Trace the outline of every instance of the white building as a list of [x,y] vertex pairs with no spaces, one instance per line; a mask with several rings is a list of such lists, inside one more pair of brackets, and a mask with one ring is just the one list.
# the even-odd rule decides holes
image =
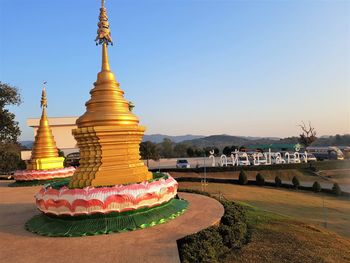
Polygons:
[[[66,155],[70,153],[79,151],[78,146],[77,148],[76,141],[71,133],[73,129],[77,128],[76,123],[77,117],[52,117],[48,119],[49,123],[58,148],[63,151]],[[28,118],[27,121],[27,125],[33,128],[34,136],[36,135],[39,126],[40,118]],[[22,151],[21,156],[23,160],[29,160],[31,156],[31,151]]]

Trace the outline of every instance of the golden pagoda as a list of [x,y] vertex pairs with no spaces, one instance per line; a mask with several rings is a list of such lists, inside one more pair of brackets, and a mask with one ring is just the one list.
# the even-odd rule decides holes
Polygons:
[[80,188],[88,186],[107,186],[120,184],[135,183],[147,180],[152,179],[152,173],[150,173],[144,163],[140,158],[139,148],[145,129],[145,127],[139,125],[139,120],[129,109],[129,102],[122,96],[124,94],[110,69],[107,48],[109,44],[113,44],[111,36],[107,14],[104,5],[104,0],[102,0],[99,17],[96,45],[102,45],[102,67],[97,76],[97,80],[94,84],[94,88],[90,92],[91,98],[86,104],[86,111],[76,122],[77,128],[72,131],[80,151],[80,165],[69,184],[70,188]]
[[56,145],[48,120],[46,113],[47,104],[46,91],[44,86],[42,91],[41,104],[42,109],[42,113],[39,126],[37,133],[35,137],[35,141],[33,146],[31,158],[27,165],[27,170],[41,170],[58,169],[63,168],[64,157],[59,157],[58,152]]

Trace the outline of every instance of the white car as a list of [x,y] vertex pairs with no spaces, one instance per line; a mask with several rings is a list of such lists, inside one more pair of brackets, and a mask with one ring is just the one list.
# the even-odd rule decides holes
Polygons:
[[239,156],[238,159],[238,165],[241,166],[247,166],[251,165],[250,160],[249,162],[248,156]]
[[190,168],[190,165],[186,159],[179,159],[178,161],[177,159],[176,168]]
[[287,162],[282,158],[280,153],[272,153],[271,156],[271,163],[274,164],[284,164]]

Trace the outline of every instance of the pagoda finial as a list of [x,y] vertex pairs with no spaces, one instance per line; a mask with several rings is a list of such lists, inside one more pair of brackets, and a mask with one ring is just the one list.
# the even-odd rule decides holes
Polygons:
[[43,87],[41,99],[41,107],[43,108],[47,108],[47,103],[46,92],[46,88],[45,86],[47,82],[46,81],[43,83]]
[[106,9],[104,5],[104,0],[101,0],[101,6],[100,10],[98,26],[97,35],[96,40],[95,38],[96,45],[101,44],[107,44],[105,45],[112,44],[113,46],[113,42],[111,36],[111,32],[110,32],[108,19]]

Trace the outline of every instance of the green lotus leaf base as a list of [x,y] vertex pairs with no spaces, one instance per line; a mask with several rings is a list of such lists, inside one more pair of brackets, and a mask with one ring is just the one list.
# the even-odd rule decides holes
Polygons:
[[8,185],[8,187],[23,187],[36,186],[55,183],[60,182],[64,183],[64,185],[66,185],[68,184],[72,177],[67,177],[65,178],[60,178],[45,180],[41,180],[23,181],[16,181]]
[[166,203],[152,208],[147,208],[119,213],[114,212],[106,214],[97,214],[89,216],[85,215],[81,216],[65,216],[63,217],[51,216],[43,214],[37,215],[30,219],[25,225],[26,229],[31,232],[44,236],[57,237],[77,237],[82,236],[106,234],[131,231],[145,228],[164,223],[184,213],[189,203],[185,200],[175,198]]

